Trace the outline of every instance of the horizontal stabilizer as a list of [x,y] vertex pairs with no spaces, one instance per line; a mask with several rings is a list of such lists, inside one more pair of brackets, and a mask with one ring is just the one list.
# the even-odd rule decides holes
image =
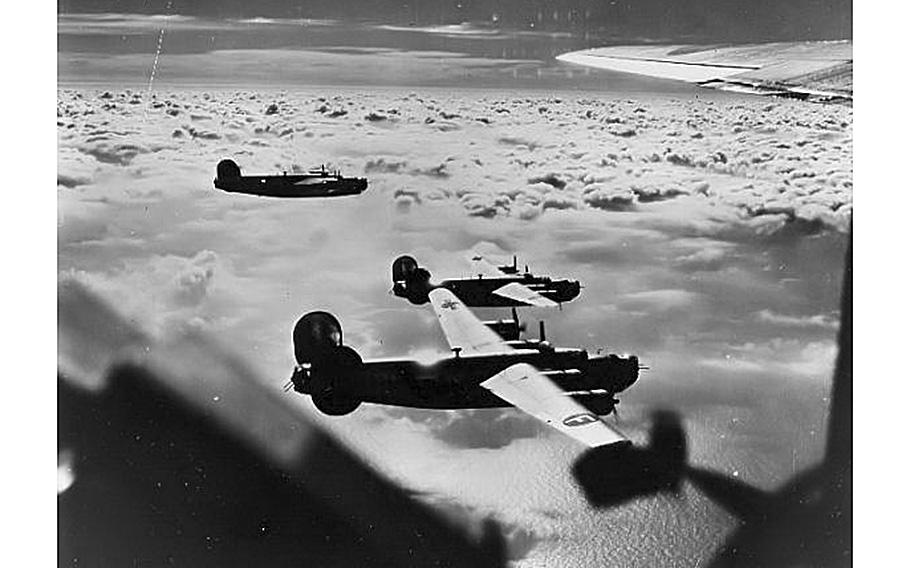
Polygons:
[[492,278],[499,278],[504,277],[505,273],[479,253],[473,253],[468,257],[471,263],[473,275]]
[[558,304],[525,286],[516,282],[512,282],[494,291],[492,294],[515,301],[521,302],[530,306],[543,307],[556,307]]

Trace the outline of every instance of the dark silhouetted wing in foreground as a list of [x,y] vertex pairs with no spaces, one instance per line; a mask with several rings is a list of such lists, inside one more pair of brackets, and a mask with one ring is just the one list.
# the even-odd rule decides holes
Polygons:
[[574,465],[573,473],[591,504],[601,507],[614,506],[632,499],[674,489],[681,480],[687,480],[727,510],[740,518],[741,526],[725,542],[712,561],[712,566],[851,566],[852,559],[852,236],[847,253],[842,298],[839,350],[834,377],[826,455],[821,464],[800,474],[776,491],[765,492],[721,473],[686,465],[684,430],[676,413],[664,413],[655,416],[651,443],[646,448],[595,448],[582,455]]
[[[109,309],[102,313],[92,308],[104,304],[74,282],[61,285],[59,335],[66,349],[61,355],[58,383],[58,446],[67,483],[58,489],[58,556],[60,565],[115,566],[150,565],[214,566],[503,566],[505,549],[497,524],[486,520],[478,538],[469,537],[466,528],[454,525],[377,474],[256,380],[246,365],[201,336],[191,334],[172,344],[157,344],[138,331],[125,335],[121,331],[135,327]],[[85,379],[91,372],[104,372],[104,380]],[[109,341],[115,330],[124,341]]]

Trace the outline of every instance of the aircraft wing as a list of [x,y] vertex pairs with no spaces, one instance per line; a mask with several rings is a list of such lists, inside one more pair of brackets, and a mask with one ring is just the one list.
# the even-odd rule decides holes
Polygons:
[[614,444],[631,444],[628,440],[578,403],[532,365],[525,363],[518,363],[504,370],[483,382],[481,386],[541,421],[590,447],[596,447]]
[[703,87],[762,95],[788,96],[812,100],[852,100],[853,83],[852,76],[852,41],[787,42],[718,46],[679,45],[615,46],[589,49],[558,55],[557,60],[595,68],[631,73],[695,83]]
[[461,348],[462,353],[469,354],[499,353],[512,350],[501,337],[481,322],[451,291],[441,288],[436,288],[429,293],[430,300],[450,347],[455,348]]
[[[557,303],[541,295],[535,291],[518,282],[512,282],[508,284],[492,292],[492,293],[501,297],[522,303],[529,306],[544,307],[557,307]],[[475,253],[470,259],[472,263],[473,275],[478,276],[492,278],[502,278],[506,274],[496,266],[481,255]]]
[[493,291],[493,294],[506,298],[522,302],[531,306],[544,307],[556,307],[558,304],[524,285],[517,282],[512,282]]

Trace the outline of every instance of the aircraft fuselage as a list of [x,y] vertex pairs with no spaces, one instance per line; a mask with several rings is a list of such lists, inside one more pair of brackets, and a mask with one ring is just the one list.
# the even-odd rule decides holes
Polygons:
[[301,175],[244,176],[224,180],[216,178],[214,182],[215,187],[227,192],[250,194],[259,196],[291,198],[322,197],[330,197],[361,194],[367,187],[367,180],[363,178],[346,178],[332,174],[313,173]]
[[538,276],[526,273],[522,275],[498,277],[497,278],[481,277],[443,280],[438,286],[448,289],[468,305],[495,307],[501,307],[524,306],[524,303],[493,294],[495,290],[514,282],[521,284],[545,297],[558,303],[571,301],[580,294],[580,282],[565,279],[555,280],[548,277]]
[[627,388],[637,380],[639,369],[637,358],[613,355],[592,357],[583,349],[518,349],[496,354],[472,355],[456,355],[427,364],[411,360],[380,360],[365,362],[358,367],[333,377],[331,372],[314,365],[298,366],[292,379],[296,391],[314,396],[329,389],[335,395],[364,402],[429,409],[490,408],[512,406],[479,384],[516,363],[528,363],[538,368],[566,392],[584,404],[588,402],[600,404],[599,414],[609,414],[615,403],[613,395]]
[[512,283],[519,283],[547,298],[558,303],[568,302],[578,296],[581,288],[579,282],[566,279],[555,280],[547,277],[525,273],[520,275],[497,277],[478,277],[446,279],[438,283],[424,283],[416,282],[410,283],[396,282],[392,290],[396,296],[403,297],[416,304],[423,304],[429,301],[429,292],[436,288],[445,288],[452,292],[467,305],[481,307],[516,307],[528,305],[525,303],[494,294],[495,290]]

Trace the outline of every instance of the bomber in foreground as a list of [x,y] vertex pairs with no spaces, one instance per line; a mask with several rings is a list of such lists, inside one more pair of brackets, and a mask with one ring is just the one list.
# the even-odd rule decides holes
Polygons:
[[583,349],[554,348],[546,340],[542,324],[540,340],[505,340],[477,318],[450,290],[440,288],[429,291],[429,298],[453,354],[429,365],[412,360],[388,359],[364,362],[354,349],[343,344],[341,326],[333,315],[320,311],[308,313],[297,322],[294,331],[296,366],[290,382],[296,392],[310,395],[316,407],[325,414],[338,416],[353,412],[362,402],[430,409],[451,409],[517,407],[550,426],[591,447],[619,444],[628,445],[629,441],[598,417],[613,412],[618,401],[614,396],[631,386],[638,378],[640,367],[636,356],[601,355],[591,356]]
[[260,196],[293,198],[331,197],[361,194],[367,187],[367,180],[363,178],[345,178],[337,171],[329,171],[323,166],[303,174],[290,174],[251,176],[243,176],[239,167],[233,160],[226,159],[218,163],[217,176],[214,180],[214,187],[228,192],[241,193]]

